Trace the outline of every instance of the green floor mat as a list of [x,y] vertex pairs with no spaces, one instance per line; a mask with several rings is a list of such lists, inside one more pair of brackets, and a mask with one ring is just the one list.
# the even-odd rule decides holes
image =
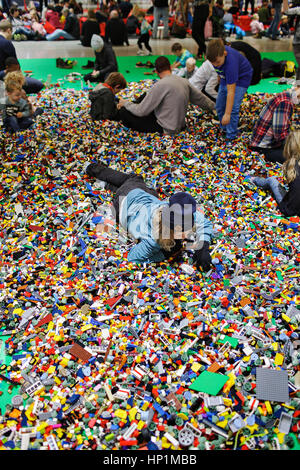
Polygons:
[[[45,81],[50,78],[52,84],[58,83],[63,88],[83,89],[86,85],[82,77],[92,70],[83,70],[81,66],[85,65],[90,58],[72,58],[72,60],[76,60],[77,64],[71,69],[61,69],[56,67],[56,59],[21,59],[20,62],[23,72],[32,72],[31,76],[37,79]],[[138,82],[142,80],[158,78],[151,67],[137,67],[137,63],[145,63],[149,62],[153,65],[157,56],[153,55],[149,56],[135,56],[117,57],[119,70],[124,76],[128,82]],[[259,84],[249,87],[248,93],[277,93],[290,86],[277,84],[278,78],[273,77],[261,80]],[[291,52],[270,52],[261,54],[262,58],[266,57],[275,61],[286,60],[291,60],[295,62],[295,55]],[[78,73],[83,76],[68,79],[69,73]],[[172,63],[174,60],[174,56],[167,56]]]

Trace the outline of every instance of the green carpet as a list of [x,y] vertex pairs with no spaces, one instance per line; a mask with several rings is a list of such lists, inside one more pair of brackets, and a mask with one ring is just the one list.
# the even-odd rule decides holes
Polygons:
[[[23,72],[29,71],[33,72],[31,76],[42,81],[46,81],[47,77],[51,76],[51,84],[59,83],[62,88],[69,88],[80,89],[84,87],[85,83],[82,79],[76,80],[68,80],[66,77],[71,73],[78,73],[84,75],[92,70],[83,70],[81,67],[87,63],[90,58],[72,58],[72,60],[76,60],[77,64],[71,70],[56,68],[56,59],[21,59],[20,62]],[[124,76],[128,82],[138,82],[142,80],[157,78],[152,68],[142,67],[136,67],[137,62],[145,63],[149,61],[153,64],[157,56],[137,56],[117,57],[119,70]],[[272,77],[273,78],[264,79],[257,85],[249,87],[248,93],[277,93],[290,86],[277,84],[278,78]],[[293,52],[271,52],[261,54],[262,58],[266,57],[275,61],[286,60],[291,60],[295,62],[295,58]],[[174,56],[167,56],[172,63],[174,60]]]

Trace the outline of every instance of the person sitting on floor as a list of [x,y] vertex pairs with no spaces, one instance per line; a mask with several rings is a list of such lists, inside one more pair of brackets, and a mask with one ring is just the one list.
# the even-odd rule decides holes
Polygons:
[[105,41],[110,43],[114,46],[123,46],[124,44],[129,45],[127,29],[125,24],[123,20],[119,18],[119,14],[117,10],[112,10],[110,14],[109,18],[106,24],[105,33]]
[[5,84],[5,94],[4,103],[0,103],[1,110],[4,129],[12,133],[27,129],[32,126],[33,122],[31,118],[32,112],[29,102],[23,98],[23,89],[22,89],[24,77],[20,72],[11,72],[6,75],[4,82]]
[[116,94],[128,86],[124,77],[121,73],[117,72],[113,72],[108,75],[103,84],[98,84],[89,94],[89,98],[91,102],[90,114],[92,119],[95,121],[104,120],[110,120],[119,121],[119,112],[117,108],[116,99]]
[[[190,79],[197,73],[198,69],[198,68],[196,65],[196,59],[193,57],[189,57],[186,61],[186,66],[179,69],[176,72],[177,75],[184,78]],[[175,72],[174,70],[173,73]]]
[[23,20],[18,7],[13,7],[10,9],[10,13],[9,18],[12,25],[12,31],[13,39],[16,40],[32,40],[36,38],[37,36],[36,32],[34,32],[29,24],[26,25],[25,21]]
[[84,81],[97,82],[103,82],[110,73],[118,71],[118,66],[116,56],[114,51],[111,45],[104,42],[101,36],[93,35],[91,41],[91,46],[95,54],[94,71],[84,76]]
[[[25,77],[23,88],[27,94],[33,94],[38,93],[44,88],[44,84],[40,81],[31,77]],[[21,68],[18,59],[15,57],[8,57],[5,62],[5,69],[1,71],[0,72],[0,80],[5,80],[5,77],[8,73],[13,72],[20,72]]]
[[155,68],[160,80],[154,84],[140,103],[134,103],[120,98],[118,106],[120,110],[120,116],[124,126],[142,132],[154,132],[170,134],[175,134],[181,131],[185,128],[185,118],[189,103],[197,105],[208,111],[213,111],[215,107],[214,103],[198,90],[190,84],[188,80],[173,74],[171,69],[171,65],[167,57],[161,56],[155,60]]
[[212,223],[204,215],[202,208],[198,207],[196,201],[189,193],[179,192],[174,194],[167,200],[161,200],[155,189],[148,187],[145,183],[141,175],[129,174],[114,170],[101,163],[91,163],[87,162],[84,169],[89,176],[105,182],[107,189],[114,192],[113,205],[117,222],[138,242],[130,250],[127,257],[127,261],[133,263],[154,263],[166,261],[180,261],[182,253],[185,249],[193,250],[193,260],[197,268],[206,271],[210,269],[212,262],[209,250],[212,237]]
[[185,67],[187,59],[194,56],[193,55],[193,54],[182,46],[180,43],[177,42],[173,44],[171,49],[173,54],[174,53],[176,57],[175,61],[172,65],[172,69],[173,71],[178,69],[181,67]]
[[218,94],[219,80],[220,82],[218,75],[210,61],[206,59],[196,72],[189,80],[192,85],[203,93],[211,100],[215,102]]
[[82,46],[87,47],[91,47],[91,39],[94,34],[99,35],[100,35],[100,26],[98,21],[97,20],[96,15],[94,9],[90,8],[91,9],[88,9],[87,17],[86,21],[83,22],[82,27],[80,39]]
[[79,21],[77,17],[72,10],[66,9],[62,10],[62,14],[66,19],[65,24],[63,29],[57,29],[52,33],[46,35],[46,39],[49,41],[53,41],[57,40],[61,38],[68,40],[74,40],[80,38],[80,28]]
[[256,38],[261,38],[264,32],[264,27],[263,23],[259,21],[259,16],[256,12],[252,17],[252,20],[250,24],[251,32],[253,37]]
[[291,32],[290,31],[289,19],[287,15],[283,15],[281,19],[281,21],[279,33],[281,37],[290,37]]
[[258,187],[266,190],[270,190],[278,205],[278,207],[282,214],[287,217],[296,216],[300,216],[300,147],[300,131],[299,129],[289,133],[284,145],[283,154],[284,159],[283,166],[283,172],[285,180],[288,185],[288,190],[285,189],[274,176],[266,178],[256,177],[250,177],[250,181]]
[[266,159],[271,162],[275,162],[284,163],[284,157],[283,152],[285,141],[290,131],[291,119],[295,106],[299,105],[300,101],[300,85],[289,90],[287,90],[277,94],[270,99],[263,108],[255,124],[250,141],[250,149],[258,152],[264,155]]
[[48,5],[47,8],[47,10],[45,14],[45,19],[48,24],[55,30],[59,29],[63,29],[64,26],[61,20],[59,12],[54,9],[56,8],[52,5]]

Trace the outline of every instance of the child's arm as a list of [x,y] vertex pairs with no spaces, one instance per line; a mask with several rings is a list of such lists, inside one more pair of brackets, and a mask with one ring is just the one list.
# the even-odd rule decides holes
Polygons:
[[25,100],[23,98],[22,101],[18,114],[18,115],[21,114],[21,116],[16,116],[19,117],[30,117],[32,113],[31,112],[30,104]]
[[233,110],[234,99],[235,97],[236,83],[232,83],[234,84],[227,84],[227,97],[225,111],[221,122],[223,126],[227,125],[230,123],[232,108]]

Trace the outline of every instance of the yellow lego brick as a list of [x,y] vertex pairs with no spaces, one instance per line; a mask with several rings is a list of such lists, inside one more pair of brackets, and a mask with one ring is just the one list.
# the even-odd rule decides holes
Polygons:
[[54,380],[58,385],[61,384],[61,380],[57,377],[54,377]]
[[272,412],[272,408],[271,405],[269,401],[265,401],[265,405],[268,413],[271,414],[272,414],[273,410]]
[[127,412],[124,410],[119,409],[115,411],[115,416],[121,419],[122,420],[126,420],[127,418]]
[[193,363],[191,367],[191,368],[193,371],[194,372],[198,372],[201,367],[202,367],[201,364],[197,363]]
[[278,353],[277,353],[275,357],[275,361],[274,359],[275,364],[280,366],[281,365],[282,365],[284,360],[284,356],[282,354]]
[[138,422],[137,430],[138,429],[139,430],[143,429],[143,428],[145,424],[145,422],[141,420]]

